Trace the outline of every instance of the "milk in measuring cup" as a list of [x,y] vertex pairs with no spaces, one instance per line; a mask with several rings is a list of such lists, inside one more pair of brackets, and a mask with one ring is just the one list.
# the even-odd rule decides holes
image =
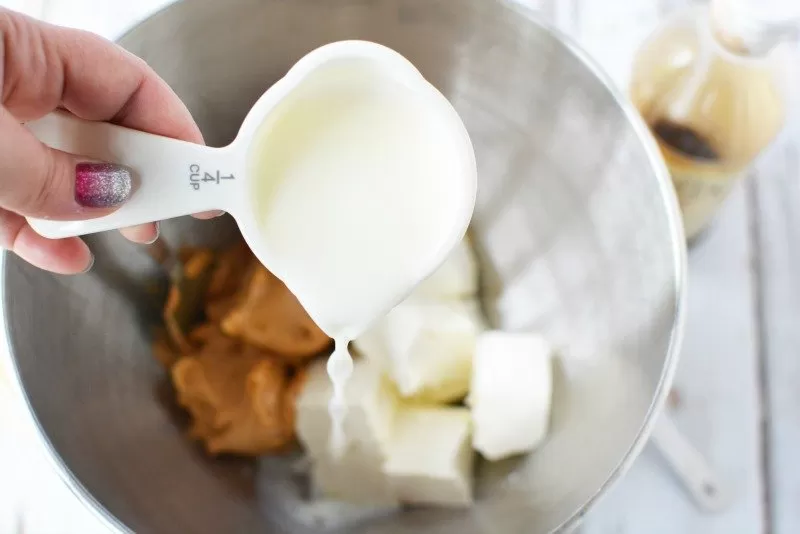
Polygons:
[[335,350],[327,365],[334,391],[330,406],[333,428],[330,447],[339,454],[346,446],[342,425],[346,410],[344,389],[353,366],[347,345],[430,273],[422,271],[438,256],[442,256],[441,243],[446,242],[464,204],[452,200],[464,183],[463,168],[453,164],[463,152],[464,138],[453,139],[453,127],[441,113],[442,96],[417,89],[376,69],[375,64],[358,58],[322,67],[269,115],[256,134],[251,171],[256,173],[252,194],[261,232],[270,246],[271,268],[292,289],[320,328],[335,340]]

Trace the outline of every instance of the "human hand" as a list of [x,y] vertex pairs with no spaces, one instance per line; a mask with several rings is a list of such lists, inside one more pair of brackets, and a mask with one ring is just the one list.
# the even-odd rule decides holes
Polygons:
[[[84,119],[111,122],[135,129],[192,142],[203,143],[202,135],[185,106],[169,87],[145,62],[118,46],[90,33],[46,24],[0,7],[0,182],[0,247],[10,250],[31,264],[56,273],[71,274],[85,271],[91,267],[93,256],[81,238],[51,240],[38,235],[27,223],[25,216],[68,220],[93,218],[108,214],[127,200],[132,190],[132,178],[128,169],[51,149],[36,139],[21,123],[37,119],[60,107]],[[123,235],[134,242],[151,244],[158,236],[158,223],[150,223],[122,230]]]

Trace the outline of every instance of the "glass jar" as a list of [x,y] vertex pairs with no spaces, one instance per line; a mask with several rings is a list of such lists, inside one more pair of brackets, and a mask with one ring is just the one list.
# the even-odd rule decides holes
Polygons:
[[682,211],[687,238],[692,239],[706,226],[735,184],[747,171],[758,155],[779,135],[787,115],[787,86],[791,70],[792,48],[783,45],[796,36],[798,25],[791,17],[758,17],[744,0],[720,0],[707,7],[693,7],[679,13],[656,30],[639,50],[634,63],[630,89],[632,100],[650,127],[657,140],[672,176]]

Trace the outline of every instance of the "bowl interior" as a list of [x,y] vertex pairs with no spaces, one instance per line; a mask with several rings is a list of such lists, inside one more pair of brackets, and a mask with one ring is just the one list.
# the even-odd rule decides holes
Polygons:
[[[489,0],[197,0],[176,4],[141,23],[122,39],[122,44],[148,61],[187,103],[212,146],[230,142],[254,100],[301,56],[323,43],[352,38],[380,41],[404,54],[453,102],[471,134],[478,162],[479,196],[471,231],[481,259],[483,302],[493,324],[509,329],[534,329],[545,333],[560,350],[551,436],[538,453],[517,460],[477,466],[477,504],[469,511],[417,509],[395,515],[327,514],[305,503],[305,489],[287,461],[210,461],[184,436],[183,415],[175,407],[167,379],[150,354],[150,327],[157,321],[164,278],[144,251],[112,233],[91,238],[97,262],[91,274],[75,277],[51,276],[6,255],[3,285],[12,356],[35,417],[73,482],[119,526],[138,532],[218,532],[316,533],[333,524],[348,532],[378,534],[433,532],[542,534],[571,525],[632,456],[671,375],[681,306],[683,256],[678,220],[663,166],[639,123],[573,48],[518,6]],[[165,223],[162,235],[173,245],[229,242],[236,231],[230,221],[201,222],[183,218]]]

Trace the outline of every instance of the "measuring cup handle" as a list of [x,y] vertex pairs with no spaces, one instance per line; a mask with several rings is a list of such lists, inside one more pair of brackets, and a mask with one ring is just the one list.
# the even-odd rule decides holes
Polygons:
[[49,238],[61,238],[88,234],[210,210],[230,210],[231,199],[243,176],[233,147],[213,148],[129,129],[104,122],[85,121],[65,112],[56,112],[25,125],[39,140],[55,149],[102,161],[124,165],[130,169],[133,177],[133,191],[128,201],[111,214],[94,219],[61,221],[46,219],[28,218],[29,224],[40,234]]

